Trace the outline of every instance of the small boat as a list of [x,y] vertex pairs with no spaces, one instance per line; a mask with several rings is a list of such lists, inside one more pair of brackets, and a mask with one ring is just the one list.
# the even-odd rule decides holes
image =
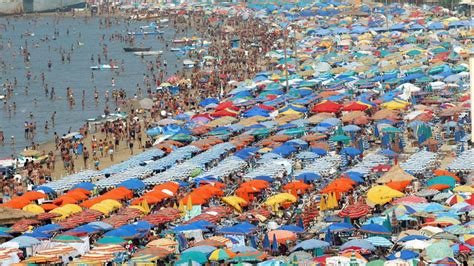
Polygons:
[[157,56],[162,54],[164,52],[162,51],[146,51],[142,52],[134,52],[134,55],[139,56]]
[[135,32],[128,32],[128,35],[141,36],[149,36],[160,35],[164,34],[164,31],[157,30],[155,31],[151,31]]
[[2,100],[6,98],[6,96],[5,95],[1,95],[0,93],[0,100]]
[[188,41],[186,39],[177,39],[173,40],[173,44],[174,43],[178,44],[185,43]]
[[123,48],[125,52],[139,52],[150,51],[151,49],[151,47],[126,47],[124,48]]
[[160,24],[164,24],[169,22],[169,19],[160,19],[159,22]]
[[94,118],[90,118],[86,120],[88,122],[92,124],[99,124],[104,123],[108,121],[113,122],[119,119],[125,119],[127,118],[127,114],[123,112],[120,112],[116,113],[112,113],[107,116],[103,115]]
[[27,36],[28,36],[32,37],[36,35],[32,32],[26,31],[28,32],[25,32],[21,35],[26,37]]
[[108,64],[103,64],[101,65],[91,66],[90,69],[93,70],[105,70],[118,69],[118,66],[112,66]]
[[148,24],[150,25],[140,26],[140,29],[144,30],[148,29],[152,29],[157,30],[159,28],[153,21],[152,23]]
[[194,68],[194,67],[196,63],[193,61],[188,59],[184,59],[186,60],[183,60],[183,66],[186,68]]
[[181,48],[176,47],[172,47],[170,50],[173,52],[177,52],[181,51]]

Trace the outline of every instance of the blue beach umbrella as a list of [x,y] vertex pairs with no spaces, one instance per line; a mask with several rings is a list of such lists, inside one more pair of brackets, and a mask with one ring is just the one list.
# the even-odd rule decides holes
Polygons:
[[408,260],[416,258],[420,255],[419,254],[413,251],[409,250],[401,250],[401,251],[393,253],[386,257],[389,260],[395,260],[397,259]]

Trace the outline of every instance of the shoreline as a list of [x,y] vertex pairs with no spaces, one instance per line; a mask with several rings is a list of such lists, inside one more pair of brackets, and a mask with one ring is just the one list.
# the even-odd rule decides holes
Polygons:
[[[36,142],[36,150],[41,153],[47,155],[49,151],[53,151],[55,158],[54,163],[54,167],[51,171],[51,180],[58,180],[65,176],[80,172],[86,170],[94,170],[94,164],[91,155],[86,166],[84,166],[82,155],[73,158],[75,167],[73,173],[69,172],[64,169],[61,157],[61,151],[56,149],[56,145],[54,137],[40,142]],[[136,139],[133,149],[133,154],[130,154],[130,149],[126,143],[126,139],[122,139],[118,147],[113,153],[114,161],[111,161],[107,154],[100,158],[100,170],[127,160],[132,156],[145,151],[146,149],[138,147],[144,147],[145,141],[149,138],[142,130],[142,143],[138,144]],[[105,133],[101,132],[100,128],[103,123],[97,125],[97,132],[94,131],[94,125],[89,125],[88,136],[83,139],[84,147],[90,147],[93,134],[98,140],[105,139]],[[21,18],[28,17],[50,17],[54,16],[63,17],[72,17],[71,12],[62,13],[50,12],[48,13],[30,14],[26,14]],[[134,103],[135,99],[128,98],[116,107],[120,107],[127,115],[131,115],[132,108],[136,110]],[[113,14],[108,14],[96,15],[100,18],[123,18],[130,14],[117,13]],[[184,77],[191,78],[191,72],[182,67],[178,67],[177,71]],[[143,113],[149,118],[149,112],[136,114],[140,119],[142,128],[144,128]],[[27,149],[18,147],[12,154],[17,156]],[[79,17],[84,17],[91,18],[88,12],[82,12]],[[71,132],[76,132],[80,130],[81,126],[77,128],[71,128]],[[60,138],[69,132],[61,132],[57,132]],[[103,115],[102,111],[98,111],[93,117]],[[83,126],[87,124],[86,120],[82,121]],[[9,149],[9,145],[6,140],[5,146]],[[32,149],[31,144],[26,147]],[[143,94],[144,99],[149,97]]]

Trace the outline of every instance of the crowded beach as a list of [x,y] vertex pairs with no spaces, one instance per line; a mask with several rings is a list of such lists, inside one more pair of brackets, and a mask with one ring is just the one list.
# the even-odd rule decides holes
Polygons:
[[[265,265],[473,265],[474,231],[474,186],[473,182],[474,154],[471,148],[471,131],[469,63],[473,21],[463,15],[441,7],[390,4],[353,5],[341,2],[315,3],[277,3],[159,6],[153,18],[137,16],[146,6],[133,10],[133,19],[143,18],[147,28],[166,20],[177,29],[196,28],[196,35],[169,41],[166,47],[187,57],[184,67],[175,73],[165,71],[168,63],[157,56],[154,62],[146,62],[148,71],[139,82],[144,91],[131,97],[117,91],[111,93],[110,99],[97,95],[97,101],[110,101],[113,108],[105,110],[102,119],[89,121],[76,132],[69,130],[49,144],[32,145],[13,158],[4,160],[3,185],[3,202],[0,209],[0,262],[4,265]],[[76,101],[71,87],[65,100],[72,105]],[[109,65],[113,71],[121,71],[118,59]],[[25,138],[31,138],[30,126],[25,126]],[[130,40],[115,33],[114,37],[126,42]]]

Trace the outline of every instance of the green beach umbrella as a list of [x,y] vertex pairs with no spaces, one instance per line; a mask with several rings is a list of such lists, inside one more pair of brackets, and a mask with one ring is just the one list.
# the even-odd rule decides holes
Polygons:
[[172,135],[171,140],[182,142],[188,142],[193,140],[192,136],[185,134],[177,134],[173,136]]
[[123,244],[127,242],[127,241],[122,238],[113,236],[106,236],[96,242],[98,244]]
[[58,242],[66,242],[64,243],[71,242],[82,242],[84,241],[80,238],[75,236],[67,235],[62,235],[54,237],[51,241]]
[[455,66],[452,70],[453,73],[458,73],[466,71],[470,71],[469,70],[466,66],[457,65],[459,66]]
[[345,142],[350,140],[350,137],[343,135],[337,135],[330,137],[330,139],[329,140],[337,142]]
[[212,136],[230,135],[231,133],[225,130],[220,130],[218,131],[212,131],[208,133],[207,134],[207,135]]
[[423,72],[422,68],[418,67],[413,68],[409,69],[406,73],[408,75],[419,73],[423,73]]
[[258,129],[250,133],[250,135],[257,136],[265,136],[270,134],[270,130],[267,128],[260,128],[262,129]]
[[221,249],[215,249],[209,256],[209,260],[214,261],[221,261],[228,260],[230,257],[228,253],[225,250]]
[[432,244],[426,248],[426,254],[428,258],[429,261],[433,261],[444,258],[449,257],[454,257],[453,250],[450,246],[448,241],[444,240],[442,240]]
[[432,81],[432,79],[430,77],[426,76],[416,79],[416,82],[419,83],[427,83]]
[[416,56],[421,54],[422,53],[421,50],[415,49],[411,49],[413,50],[408,51],[406,54],[410,56]]
[[207,256],[204,253],[195,251],[188,251],[190,252],[186,252],[180,255],[180,261],[194,261],[203,264],[207,262],[208,262]]
[[236,262],[259,262],[262,260],[257,257],[252,255],[249,255],[245,256],[237,256],[229,260],[229,262],[235,263]]
[[197,168],[195,169],[190,173],[190,177],[194,178],[195,177],[201,174],[202,172],[203,174],[203,170],[201,168]]
[[304,134],[307,130],[306,128],[302,127],[298,127],[296,128],[292,128],[284,131],[284,134],[287,135],[293,136],[296,135],[300,135]]
[[366,266],[383,266],[385,262],[384,260],[379,260],[381,259],[377,260],[371,261],[366,264]]
[[381,130],[381,132],[386,133],[401,133],[402,131],[401,129],[389,126],[390,127],[386,127]]
[[444,47],[437,47],[431,50],[431,52],[435,54],[436,54],[448,51],[449,50]]

